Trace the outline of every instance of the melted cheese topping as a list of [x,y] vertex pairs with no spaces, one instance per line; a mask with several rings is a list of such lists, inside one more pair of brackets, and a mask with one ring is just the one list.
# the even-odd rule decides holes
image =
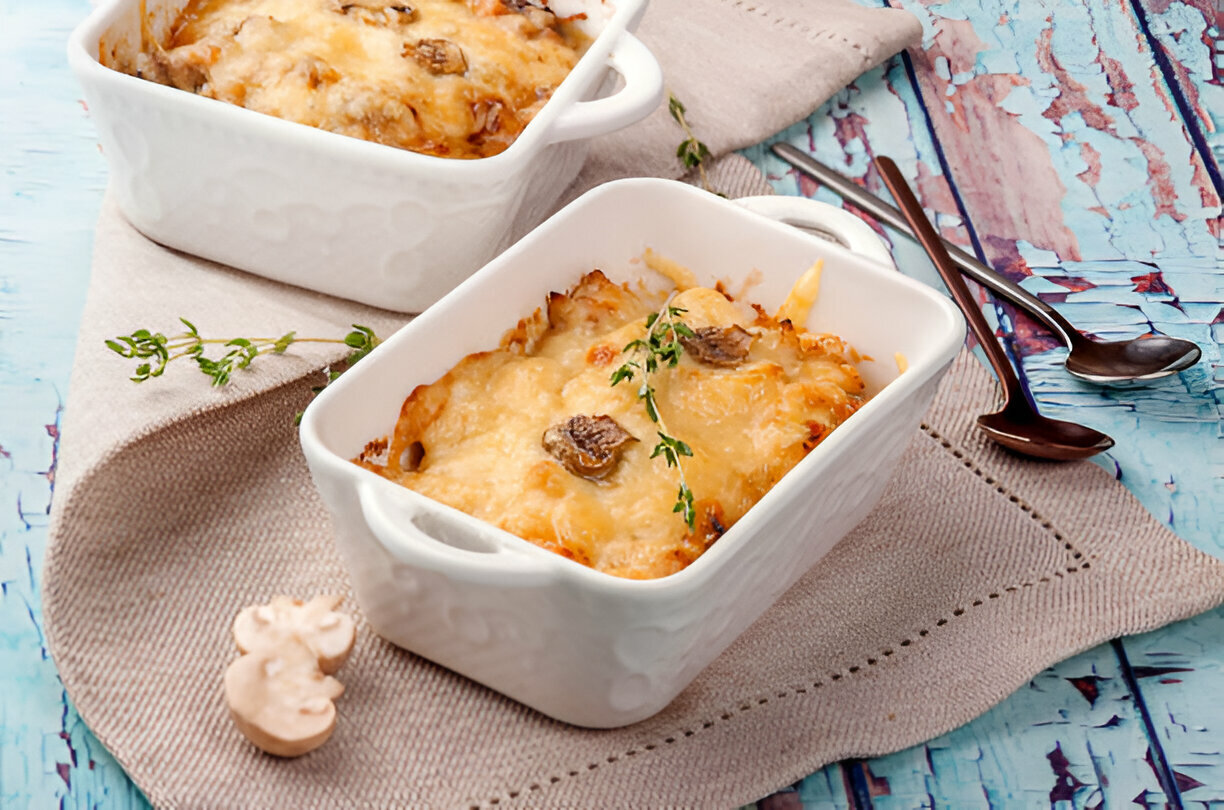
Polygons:
[[817,260],[794,284],[776,316],[778,320],[788,320],[795,324],[799,324],[803,322],[818,296],[820,279],[823,268],[823,260]]
[[[612,575],[651,579],[679,571],[709,547],[820,441],[864,403],[864,384],[839,337],[805,334],[714,289],[693,286],[672,298],[689,328],[742,326],[753,335],[747,356],[732,367],[705,366],[686,350],[675,368],[663,366],[650,377],[667,431],[691,446],[693,457],[682,459],[684,474],[696,500],[697,522],[692,531],[675,511],[679,476],[661,457],[650,458],[659,431],[636,396],[640,379],[612,387],[609,375],[627,359],[621,348],[645,335],[647,315],[661,308],[662,297],[614,285],[596,270],[567,295],[551,294],[548,307],[509,332],[497,350],[467,356],[437,382],[418,387],[404,403],[392,438],[373,441],[355,462],[405,486],[507,530],[538,545]],[[606,478],[594,481],[573,474],[543,448],[541,438],[548,428],[575,415],[608,415],[640,441],[627,443],[618,464]]]
[[147,39],[135,65],[119,67],[142,77],[292,121],[372,141],[439,156],[471,159],[496,154],[508,147],[577,62],[588,42],[580,32],[544,9],[514,0],[211,0],[189,0],[164,46]]

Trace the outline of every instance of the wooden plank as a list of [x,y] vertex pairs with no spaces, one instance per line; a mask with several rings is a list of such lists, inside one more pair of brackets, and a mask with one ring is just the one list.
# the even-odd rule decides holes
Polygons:
[[1180,794],[1187,807],[1224,807],[1224,724],[1218,696],[1224,695],[1224,658],[1219,650],[1224,636],[1224,609],[1218,609],[1155,632],[1124,639],[1122,643],[1140,686],[1144,702],[1152,717],[1162,749],[1178,784]]
[[1122,807],[1138,799],[1142,805],[1163,805],[1165,797],[1151,768],[1134,766],[1144,758],[1147,744],[1131,695],[1119,672],[1117,659],[1106,645],[1046,670],[987,714],[969,724],[923,745],[863,765],[875,810],[904,810],[928,807],[986,808],[999,807],[1047,807],[1070,808]]
[[[1224,290],[1219,261],[1219,197],[1181,119],[1142,46],[1137,21],[1104,4],[1089,2],[1081,10],[1063,5],[1051,9],[1048,26],[1016,38],[1013,21],[994,26],[990,40],[1019,55],[1025,40],[1039,42],[1035,65],[1020,63],[1027,86],[1011,88],[1003,99],[984,98],[1036,124],[1036,113],[1055,126],[1043,137],[1054,173],[1066,185],[1061,197],[1049,200],[1045,242],[1032,237],[1006,245],[1006,222],[1000,223],[989,205],[965,196],[965,208],[990,258],[1069,289],[1060,298],[1063,312],[1089,330],[1120,336],[1128,330],[1110,327],[1131,306],[1131,324],[1194,339],[1206,348],[1207,361],[1181,378],[1145,388],[1104,392],[1070,382],[1058,366],[1061,352],[1048,352],[1022,328],[1016,336],[1032,389],[1053,416],[1100,414],[1093,424],[1117,436],[1160,435],[1162,439],[1121,444],[1110,456],[1120,477],[1154,514],[1196,545],[1218,555],[1224,552],[1224,490],[1220,474],[1220,344],[1215,322]],[[1224,727],[1224,711],[1194,697],[1222,691],[1223,635],[1206,619],[1146,636],[1140,654],[1195,649],[1194,690],[1169,684],[1161,695],[1150,695],[1153,681],[1141,678],[1137,701],[1148,711],[1157,733],[1151,749],[1178,774],[1190,767],[1203,778],[1177,781],[1210,801],[1223,785],[1218,748],[1200,746]],[[955,131],[953,109],[931,115],[942,146]],[[932,64],[923,93],[950,91],[954,78],[941,88],[937,66]],[[990,166],[981,166],[969,176],[978,187],[991,182]],[[972,166],[976,154],[965,146],[951,151]],[[1064,224],[1076,241],[1060,241],[1056,224]],[[1192,713],[1198,722],[1192,727],[1173,718]],[[1206,32],[1201,26],[1197,40],[1192,30],[1184,41],[1203,43]],[[974,81],[968,77],[950,95],[961,95]],[[980,111],[985,105],[965,99],[962,106]],[[1147,265],[1155,254],[1162,267]],[[938,60],[938,47],[925,54]]]
[[[944,102],[927,106],[940,149],[957,168],[952,190],[973,223],[973,234],[993,264],[1045,296],[1083,328],[1109,336],[1133,334],[1149,327],[1193,338],[1205,347],[1206,361],[1177,379],[1156,385],[1109,391],[1073,382],[1057,365],[1062,353],[1025,321],[1005,323],[1039,398],[1056,417],[1075,406],[1097,426],[1123,437],[1135,431],[1166,434],[1165,441],[1120,443],[1108,460],[1150,510],[1202,548],[1224,554],[1218,527],[1224,523],[1224,488],[1201,448],[1221,448],[1218,422],[1224,383],[1218,378],[1222,352],[1212,329],[1224,290],[1219,264],[1219,200],[1160,80],[1151,78],[1153,67],[1133,18],[1094,0],[1081,6],[1049,3],[1013,16],[1006,5],[987,5],[973,15],[980,23],[927,14],[930,45],[914,62],[923,97]],[[942,209],[940,194],[931,196],[929,206]],[[1063,287],[1066,293],[1049,295],[1050,283]],[[1150,475],[1152,470],[1169,471],[1170,477]]]
[[[1107,333],[1109,320],[1118,318],[1118,304],[1130,305],[1132,323],[1196,340],[1207,349],[1207,362],[1178,379],[1140,389],[1102,392],[1087,386],[1068,386],[1053,354],[1035,354],[1024,363],[1033,389],[1054,415],[1090,407],[1105,417],[1096,425],[1117,436],[1159,434],[1162,440],[1120,446],[1113,454],[1118,474],[1154,514],[1191,542],[1219,556],[1224,548],[1224,460],[1220,435],[1221,395],[1219,305],[1224,289],[1219,264],[1219,200],[1197,154],[1187,146],[1176,151],[1188,169],[1175,178],[1174,117],[1166,120],[1162,115],[1175,107],[1143,56],[1142,37],[1118,15],[1109,19],[1116,43],[1136,42],[1133,54],[1113,45],[1105,62],[1116,105],[1097,94],[1082,92],[1076,105],[1099,111],[1090,117],[1100,125],[1079,130],[1074,136],[1091,165],[1068,182],[1068,196],[1090,189],[1101,207],[1122,224],[1080,242],[1084,260],[1059,266],[1056,257],[1031,253],[1030,268],[1034,274],[1082,291],[1064,295],[1065,312],[1090,328]],[[1159,747],[1174,774],[1185,801],[1219,801],[1224,773],[1218,744],[1209,742],[1224,733],[1224,711],[1200,696],[1224,692],[1224,637],[1217,613],[1122,644],[1137,671],[1159,673],[1162,666],[1179,665],[1190,670],[1176,678],[1141,677],[1139,698],[1151,716]],[[1129,181],[1107,184],[1101,179],[1127,172],[1126,162],[1142,165],[1121,140],[1139,148],[1151,180],[1133,172]],[[1187,30],[1183,16],[1181,47],[1211,39],[1200,18],[1199,31]],[[1151,205],[1134,205],[1133,185],[1145,181],[1153,201]],[[1137,261],[1158,248],[1161,271]],[[1105,116],[1114,116],[1113,133],[1108,132]],[[1112,248],[1123,256],[1119,259],[1106,258]],[[1178,14],[1175,3],[1165,13]]]
[[1224,121],[1224,63],[1213,59],[1213,53],[1224,55],[1224,32],[1220,31],[1221,7],[1217,0],[1132,0],[1132,4],[1164,79],[1178,102],[1179,111],[1207,160],[1207,168],[1218,192],[1224,186],[1220,168],[1224,161],[1224,133],[1220,130]]

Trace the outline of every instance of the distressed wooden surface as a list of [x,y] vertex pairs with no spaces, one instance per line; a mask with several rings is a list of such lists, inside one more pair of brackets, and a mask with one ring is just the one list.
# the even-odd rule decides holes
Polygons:
[[[1055,0],[1007,3],[902,1],[924,21],[924,47],[869,74],[804,122],[779,136],[881,189],[865,170],[872,154],[889,154],[918,181],[919,194],[947,237],[973,249],[1058,307],[1084,329],[1114,336],[1155,329],[1199,341],[1206,360],[1179,378],[1152,386],[1105,392],[1070,380],[1060,368],[1061,351],[1030,322],[981,298],[1043,407],[1054,416],[1081,420],[1123,439],[1104,461],[1157,517],[1199,548],[1224,557],[1224,447],[1221,436],[1224,275],[1219,264],[1219,162],[1224,94],[1212,62],[1216,0]],[[88,120],[62,57],[65,35],[87,10],[86,0],[46,0],[38,4],[0,3],[0,662],[0,807],[142,807],[145,801],[70,708],[47,657],[39,624],[38,581],[54,472],[56,432],[88,270],[90,235],[106,173]],[[759,803],[763,808],[1224,806],[1224,611],[1216,611],[1156,632],[1100,647],[1052,667],[982,718],[922,746],[871,761],[836,764]],[[747,150],[781,191],[837,199],[797,178],[762,149]],[[906,271],[931,282],[935,275],[915,247],[895,241]]]
[[[1224,450],[1221,435],[1224,274],[1220,262],[1221,86],[1211,67],[1211,3],[1150,2],[1132,5],[1086,1],[1075,3],[969,3],[901,3],[924,19],[924,47],[862,79],[806,122],[779,136],[884,192],[866,167],[874,154],[890,154],[918,181],[920,196],[946,236],[973,250],[1089,331],[1116,338],[1153,329],[1199,342],[1205,361],[1176,379],[1142,387],[1106,391],[1072,381],[1060,367],[1065,353],[1026,318],[981,298],[1046,413],[1085,422],[1124,440],[1101,462],[1120,477],[1154,515],[1201,549],[1224,557]],[[1224,610],[1152,633],[1098,648],[1052,668],[984,717],[926,745],[867,763],[841,763],[811,778],[822,785],[842,777],[848,807],[1101,806],[1219,806],[1224,804],[1224,709],[1210,696],[1224,694]],[[761,150],[749,151],[782,191],[840,202]],[[907,271],[930,281],[932,271],[918,252],[891,234]],[[768,802],[803,795],[804,784]],[[1087,699],[1086,683],[1097,689],[1095,701]]]
[[39,581],[53,481],[57,432],[88,275],[92,231],[107,173],[62,54],[67,34],[88,8],[83,1],[53,0],[36,4],[0,3],[0,807],[145,807],[142,797],[68,704],[48,656],[40,628]]

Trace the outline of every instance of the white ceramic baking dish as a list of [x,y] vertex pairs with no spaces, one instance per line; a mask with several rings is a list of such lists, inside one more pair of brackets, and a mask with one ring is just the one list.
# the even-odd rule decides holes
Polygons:
[[[889,253],[864,222],[832,206],[795,198],[757,198],[740,205],[679,183],[641,178],[607,184],[583,195],[485,267],[329,387],[304,413],[300,438],[315,482],[333,516],[338,547],[351,573],[357,599],[376,633],[560,720],[583,726],[612,727],[633,723],[659,711],[872,508],[933,395],[937,381],[963,343],[964,321],[948,299],[893,270]],[[873,398],[818,446],[701,557],[680,573],[647,582],[619,579],[570,561],[350,464],[367,441],[391,432],[404,398],[419,384],[434,381],[468,353],[497,346],[502,333],[543,304],[547,292],[565,290],[593,267],[618,282],[649,272],[635,260],[648,246],[692,269],[704,285],[723,279],[732,290],[760,271],[748,297],[773,312],[796,280],[818,257],[826,261],[808,327],[841,335],[872,360],[861,367]],[[854,251],[749,210],[823,231]],[[896,353],[908,360],[907,370],[899,374]]]
[[[120,73],[99,63],[100,52],[133,53],[139,48],[139,0],[110,0],[91,14],[70,36],[67,60],[81,84],[111,171],[111,188],[124,215],[141,233],[162,244],[283,282],[398,311],[421,311],[545,217],[585,161],[587,139],[634,123],[656,107],[662,96],[662,72],[651,53],[630,33],[645,10],[646,0],[552,0],[558,14],[587,13],[582,25],[595,40],[568,77],[511,146],[499,155],[479,160],[452,160],[419,154],[299,125]],[[187,0],[146,0],[153,32],[161,37]],[[609,95],[618,75],[624,86]]]

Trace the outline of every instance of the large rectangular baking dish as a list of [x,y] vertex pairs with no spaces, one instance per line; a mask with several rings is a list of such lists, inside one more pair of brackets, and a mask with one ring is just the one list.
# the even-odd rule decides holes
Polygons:
[[[647,0],[555,0],[551,5],[562,15],[586,13],[581,25],[595,40],[554,95],[506,151],[481,160],[453,160],[414,153],[301,125],[144,80],[105,67],[102,62],[139,49],[141,8],[155,34],[161,38],[187,0],[108,0],[76,28],[68,43],[68,62],[81,84],[111,171],[110,186],[125,217],[146,236],[168,246],[276,280],[368,304],[405,312],[420,312],[545,217],[585,160],[588,138],[626,126],[650,113],[662,98],[662,75],[654,56],[630,33],[644,12]],[[618,75],[624,86],[609,95]]]
[[[964,320],[945,297],[893,270],[888,253],[868,226],[842,210],[808,200],[760,197],[738,205],[680,183],[644,179],[613,182],[587,193],[501,255],[330,386],[304,413],[300,439],[315,482],[333,518],[338,547],[351,573],[356,596],[374,630],[388,639],[568,723],[612,728],[638,721],[660,710],[872,508],[935,392],[936,383],[963,343]],[[839,334],[872,360],[861,365],[872,399],[800,462],[706,553],[681,572],[657,580],[633,581],[602,574],[412,492],[350,462],[370,439],[390,433],[405,397],[419,384],[434,381],[468,353],[496,347],[503,332],[541,305],[549,291],[566,289],[595,266],[617,282],[648,272],[636,259],[649,247],[691,268],[704,285],[723,279],[733,291],[759,272],[748,298],[774,312],[798,276],[818,258],[825,259],[819,294],[808,323],[812,329]],[[780,223],[750,209],[817,228],[856,251]],[[909,367],[900,373],[896,353],[902,353]]]

